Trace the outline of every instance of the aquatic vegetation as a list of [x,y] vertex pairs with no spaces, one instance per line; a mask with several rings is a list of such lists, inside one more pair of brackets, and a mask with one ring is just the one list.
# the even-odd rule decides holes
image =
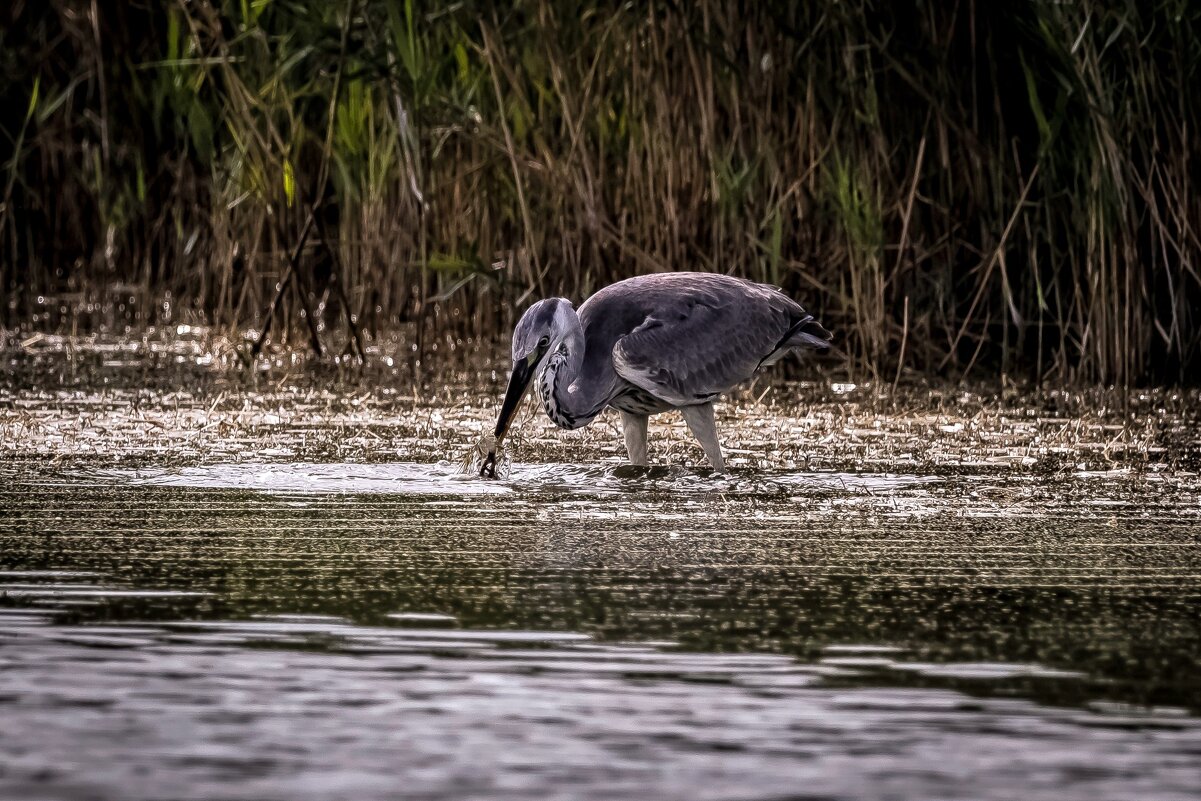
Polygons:
[[[447,352],[436,374],[413,365],[409,340],[370,344],[365,365],[352,361],[333,365],[302,350],[271,353],[255,371],[246,371],[230,346],[190,331],[184,335],[123,339],[44,336],[5,353],[6,367],[0,377],[0,454],[11,460],[88,460],[108,464],[192,464],[224,460],[387,461],[461,463],[493,428],[507,376],[496,369],[508,356],[490,348]],[[1201,397],[1196,390],[1039,389],[1009,385],[892,384],[774,380],[759,382],[717,407],[731,468],[947,473],[969,468],[1020,474],[1107,470],[1147,473],[1201,471]],[[607,412],[591,428],[565,433],[532,406],[524,410],[505,451],[515,464],[625,462],[619,418]],[[660,415],[650,423],[653,463],[703,465],[705,457],[677,415]]]

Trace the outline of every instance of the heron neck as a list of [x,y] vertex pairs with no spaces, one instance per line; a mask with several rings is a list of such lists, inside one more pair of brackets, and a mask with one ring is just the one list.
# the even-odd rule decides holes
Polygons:
[[539,383],[539,390],[543,400],[545,411],[558,426],[569,429],[579,428],[589,423],[599,411],[588,394],[588,388],[579,381],[584,357],[585,341],[582,326],[577,315],[572,311],[568,332],[556,350],[549,358]]

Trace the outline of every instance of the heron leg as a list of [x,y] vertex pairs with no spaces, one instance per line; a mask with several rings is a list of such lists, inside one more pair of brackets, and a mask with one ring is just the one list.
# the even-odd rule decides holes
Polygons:
[[690,430],[700,443],[709,461],[717,473],[725,473],[725,467],[715,423],[713,403],[706,403],[700,405],[683,407],[680,410]]
[[622,411],[622,425],[627,449],[631,463],[640,466],[647,466],[647,436],[648,416]]

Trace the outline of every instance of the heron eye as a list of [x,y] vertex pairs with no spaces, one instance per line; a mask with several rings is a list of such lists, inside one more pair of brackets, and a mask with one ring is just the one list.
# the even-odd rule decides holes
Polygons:
[[543,336],[538,344],[542,348],[546,348],[549,343],[549,336]]

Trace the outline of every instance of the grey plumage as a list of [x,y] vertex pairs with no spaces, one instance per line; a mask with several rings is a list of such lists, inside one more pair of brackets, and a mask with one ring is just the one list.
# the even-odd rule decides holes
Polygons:
[[716,274],[683,272],[644,275],[618,282],[595,293],[576,312],[568,300],[556,297],[537,302],[522,317],[514,332],[512,351],[514,369],[496,430],[497,442],[502,439],[523,392],[535,378],[545,411],[557,425],[570,429],[585,426],[608,405],[621,410],[631,461],[644,464],[646,457],[646,415],[679,408],[716,470],[724,469],[713,420],[712,402],[795,349],[825,349],[832,335],[799,305],[774,287]]

